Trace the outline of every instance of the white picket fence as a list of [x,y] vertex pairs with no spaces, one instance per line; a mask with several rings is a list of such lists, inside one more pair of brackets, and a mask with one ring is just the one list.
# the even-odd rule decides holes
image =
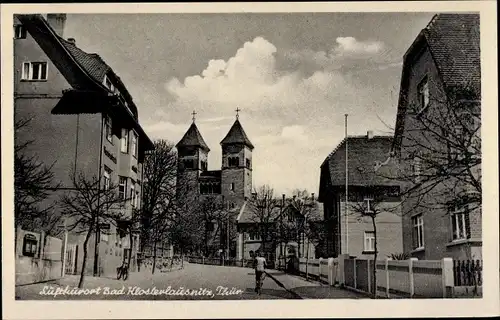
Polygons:
[[334,285],[338,281],[337,277],[338,273],[338,259],[331,258],[325,259],[321,258],[317,259],[313,259],[299,258],[299,270],[302,275],[308,277],[314,278],[322,282],[326,283],[330,285]]

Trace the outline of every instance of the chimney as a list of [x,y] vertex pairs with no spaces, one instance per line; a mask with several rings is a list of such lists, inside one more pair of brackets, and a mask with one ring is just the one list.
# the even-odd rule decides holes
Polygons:
[[367,131],[367,139],[369,140],[373,138],[373,131],[369,130],[371,131]]
[[58,36],[63,37],[66,19],[66,14],[47,14],[47,21],[48,23]]
[[70,44],[75,45],[76,43],[76,42],[75,38],[68,38],[67,40]]

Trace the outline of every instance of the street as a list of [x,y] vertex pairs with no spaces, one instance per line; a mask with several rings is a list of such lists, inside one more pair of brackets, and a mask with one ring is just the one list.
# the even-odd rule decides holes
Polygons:
[[71,275],[56,281],[48,282],[16,287],[16,299],[23,300],[212,300],[269,299],[329,299],[362,298],[366,296],[306,280],[296,276],[287,275],[280,271],[269,270],[270,274],[285,286],[288,291],[281,287],[269,277],[265,277],[261,295],[257,295],[254,291],[255,272],[248,268],[214,266],[185,263],[184,269],[172,271],[167,273],[157,273],[153,275],[146,273],[131,273],[127,281],[118,280],[109,278],[86,277],[84,283],[83,290],[77,291],[78,276]]

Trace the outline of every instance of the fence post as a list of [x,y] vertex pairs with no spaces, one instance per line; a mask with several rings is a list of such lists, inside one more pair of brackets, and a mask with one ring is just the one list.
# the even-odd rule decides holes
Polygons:
[[328,284],[332,286],[333,285],[334,285],[333,273],[334,263],[334,259],[332,258],[328,258]]
[[441,261],[442,278],[443,294],[443,298],[450,298],[452,295],[452,290],[454,283],[453,265],[453,261],[452,258],[443,258]]
[[354,284],[354,288],[357,289],[357,280],[356,263],[356,258],[354,258],[353,261],[353,268]]
[[414,284],[413,265],[413,261],[418,260],[417,258],[410,258],[408,261],[409,274],[410,298],[413,298],[414,294]]
[[340,286],[344,286],[346,282],[345,269],[345,263],[346,261],[349,257],[350,256],[346,254],[342,254],[338,256],[338,274],[340,274],[339,280],[339,284]]
[[390,258],[386,258],[385,260],[385,264],[386,280],[386,294],[387,298],[390,298],[390,290],[389,273],[389,268],[388,270],[389,262]]

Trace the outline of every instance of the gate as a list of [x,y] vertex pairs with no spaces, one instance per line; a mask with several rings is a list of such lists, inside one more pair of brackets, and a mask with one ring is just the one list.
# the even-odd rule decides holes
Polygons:
[[75,244],[68,244],[65,257],[65,274],[76,274],[76,267],[77,245]]

